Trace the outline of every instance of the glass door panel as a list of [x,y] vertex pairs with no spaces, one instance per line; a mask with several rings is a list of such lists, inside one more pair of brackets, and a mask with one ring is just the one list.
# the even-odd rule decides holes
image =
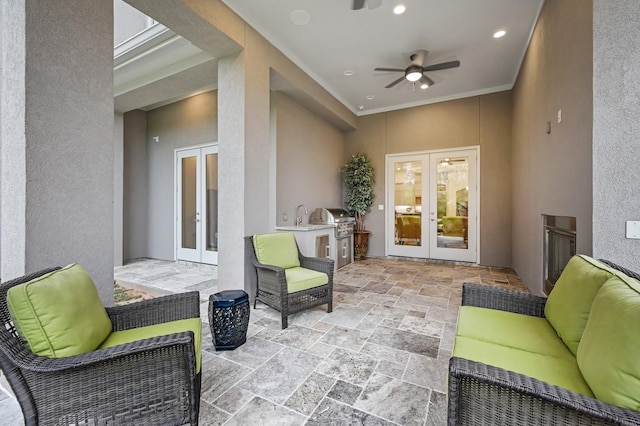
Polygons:
[[430,258],[476,262],[476,223],[475,218],[477,209],[476,202],[476,150],[463,150],[443,153],[435,153],[430,155],[430,169],[433,186],[431,193],[431,202],[432,208],[430,212],[431,221],[430,232],[431,237]]
[[429,177],[422,172],[428,164],[423,156],[403,156],[392,159],[388,165],[389,174],[388,179],[388,186],[392,194],[387,198],[393,202],[389,210],[388,229],[392,229],[393,237],[390,241],[389,254],[394,255],[416,257],[426,257],[424,248],[422,209],[423,192],[426,184],[423,177]]
[[217,147],[210,147],[208,148],[203,148],[203,160],[204,180],[203,185],[205,189],[204,217],[205,219],[203,229],[204,252],[202,254],[203,262],[213,264],[217,264],[218,252],[218,160]]
[[200,215],[198,191],[199,193],[199,170],[198,166],[199,154],[198,150],[189,150],[178,153],[177,170],[178,183],[177,181],[178,191],[177,197],[179,204],[177,209],[178,213],[178,230],[177,241],[179,242],[178,251],[178,259],[200,262],[200,257],[198,252],[199,228]]
[[204,263],[217,264],[218,256],[218,160],[217,146],[185,150],[176,152],[176,182],[177,186],[176,207],[176,225],[177,259]]
[[476,149],[401,155],[391,155],[387,157],[387,255],[476,262],[476,219],[477,215],[476,176]]

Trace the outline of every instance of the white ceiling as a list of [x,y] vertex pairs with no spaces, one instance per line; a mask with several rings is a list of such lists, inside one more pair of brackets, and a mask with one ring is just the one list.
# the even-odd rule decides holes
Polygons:
[[[222,0],[282,52],[355,113],[361,115],[511,89],[515,81],[532,32],[544,0],[367,0],[369,6],[357,11],[351,10],[352,0]],[[426,65],[457,59],[462,62],[460,67],[426,74],[437,83],[424,91],[405,80],[389,90],[384,87],[403,74],[374,71],[374,67],[406,68],[410,63],[409,55],[420,49],[428,50]],[[294,10],[307,12],[310,19],[307,25],[295,25],[289,17]],[[406,5],[407,11],[402,15],[393,15],[392,8],[399,3]],[[508,32],[502,39],[494,39],[492,34],[501,28]],[[344,70],[353,70],[353,76],[344,76]]]

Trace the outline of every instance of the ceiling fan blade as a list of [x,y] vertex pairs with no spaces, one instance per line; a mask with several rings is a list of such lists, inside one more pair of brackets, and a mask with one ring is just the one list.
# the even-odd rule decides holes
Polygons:
[[435,82],[427,76],[423,74],[423,75],[419,81],[421,82],[419,83],[425,83],[429,86],[428,87],[434,86]]
[[405,69],[393,68],[384,68],[378,67],[373,70],[375,71],[380,71],[397,72],[405,72]]
[[396,85],[402,81],[405,80],[405,77],[403,76],[399,78],[386,86],[384,87],[386,88],[390,88]]
[[365,4],[365,0],[353,0],[352,6],[352,10],[358,10],[363,8]]
[[428,52],[425,50],[419,50],[410,56],[412,63],[412,64],[417,65],[422,67],[425,63]]
[[461,66],[460,65],[460,61],[456,60],[454,61],[446,62],[438,64],[431,65],[426,67],[422,67],[424,72],[429,71],[435,71],[453,68]]

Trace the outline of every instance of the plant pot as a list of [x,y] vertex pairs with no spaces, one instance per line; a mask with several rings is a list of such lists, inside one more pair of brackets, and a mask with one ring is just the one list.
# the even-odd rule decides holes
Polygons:
[[368,243],[370,231],[354,231],[354,259],[362,260],[366,259],[366,254],[368,250]]

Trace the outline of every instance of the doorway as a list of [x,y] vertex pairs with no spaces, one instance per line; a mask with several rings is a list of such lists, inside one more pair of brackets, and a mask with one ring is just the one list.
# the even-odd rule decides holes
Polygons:
[[218,261],[218,146],[210,146],[176,151],[176,259],[217,265]]
[[387,222],[386,245],[387,255],[471,262],[477,262],[477,243],[478,181],[477,168],[478,147],[457,150],[391,155],[387,155],[387,198]]

